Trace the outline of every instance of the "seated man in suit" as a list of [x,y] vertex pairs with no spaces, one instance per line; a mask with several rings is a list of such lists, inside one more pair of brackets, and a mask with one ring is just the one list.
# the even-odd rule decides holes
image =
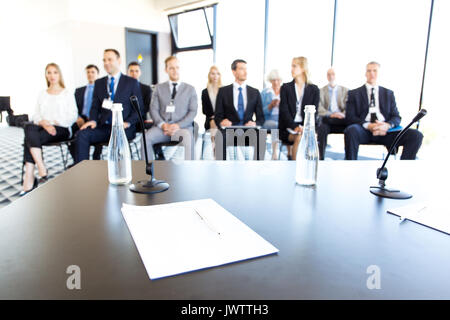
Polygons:
[[108,106],[112,103],[121,103],[123,108],[122,112],[124,129],[128,140],[134,139],[136,131],[136,124],[138,120],[138,116],[131,105],[130,100],[130,96],[136,96],[141,107],[143,105],[140,88],[138,81],[121,73],[120,70],[121,59],[118,51],[114,49],[106,49],[103,56],[104,68],[108,75],[99,79],[95,82],[90,118],[80,129],[76,136],[76,163],[88,159],[90,146],[97,143],[107,142],[110,138],[112,122],[112,113]]
[[[143,105],[141,107],[141,113],[144,120],[148,119],[147,114],[148,116],[151,101],[152,93],[151,87],[141,82],[139,82],[143,101]],[[127,72],[128,76],[133,78],[139,81],[141,75],[141,68],[139,63],[134,61],[128,64]],[[138,127],[140,127],[139,122],[137,126]]]
[[[366,67],[366,73],[367,83],[359,88],[349,91],[346,109],[346,119],[349,125],[345,130],[345,158],[348,160],[357,160],[359,145],[373,142],[384,145],[389,148],[398,133],[399,132],[388,132],[388,130],[399,125],[401,120],[396,104],[394,95],[392,91],[383,87],[377,85],[377,81],[378,73],[380,66],[377,62],[369,62]],[[403,151],[401,157],[402,160],[414,160],[421,145],[423,137],[422,133],[414,129],[408,129],[399,142],[399,146],[403,146]]]
[[[219,128],[235,125],[254,126],[263,126],[265,120],[262,105],[262,100],[259,90],[246,84],[247,76],[247,65],[246,61],[239,59],[232,62],[231,68],[236,81],[234,83],[220,88],[217,95],[216,102],[215,116],[214,118],[216,123]],[[254,114],[256,118],[256,123],[253,119]]]
[[346,127],[345,114],[345,107],[347,98],[348,90],[347,88],[336,84],[335,79],[335,72],[333,68],[330,68],[327,72],[328,85],[324,86],[320,91],[320,98],[318,112],[320,119],[318,125],[317,131],[319,151],[320,160],[324,160],[324,157],[327,144],[327,137],[329,133],[343,133]]
[[[194,87],[184,82],[180,82],[179,65],[179,60],[174,56],[170,56],[165,61],[165,70],[169,77],[169,81],[156,85],[153,94],[150,105],[150,113],[154,123],[153,127],[146,132],[147,150],[149,159],[154,160],[153,146],[156,144],[173,141],[179,141],[185,150],[185,159],[194,159],[194,146],[193,125],[194,119],[197,113],[198,104],[197,95]],[[145,150],[142,147],[143,159]]]
[[[87,86],[80,87],[75,90],[75,98],[77,106],[78,112],[78,117],[76,122],[72,126],[72,134],[74,137],[76,133],[88,120],[89,122],[89,117],[91,108],[95,82],[97,79],[99,74],[99,70],[96,65],[90,64],[85,69],[88,82]],[[71,142],[69,149],[73,159],[75,159],[76,155],[75,144]],[[99,159],[101,151],[100,147],[98,151],[97,148],[94,153],[94,159]]]

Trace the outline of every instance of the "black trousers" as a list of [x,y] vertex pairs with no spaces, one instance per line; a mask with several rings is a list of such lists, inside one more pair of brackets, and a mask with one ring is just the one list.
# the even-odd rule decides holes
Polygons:
[[55,136],[50,135],[43,127],[33,124],[27,124],[24,129],[25,133],[24,146],[24,162],[35,163],[30,151],[30,148],[42,148],[42,145],[46,144],[46,143],[63,141],[68,139],[70,135],[69,129],[64,127],[55,126],[56,132]]
[[[389,132],[384,136],[373,136],[371,132],[365,129],[359,124],[352,124],[346,128],[344,133],[345,137],[345,160],[357,160],[359,145],[362,144],[366,144],[372,142],[385,146],[389,148],[399,132]],[[401,156],[401,160],[416,160],[416,155],[422,143],[423,137],[422,133],[420,131],[413,129],[408,129],[400,140],[398,145],[403,147],[403,151]]]
[[345,119],[331,118],[328,116],[324,116],[326,117],[322,117],[317,129],[318,144],[319,150],[319,154],[320,160],[324,160],[324,157],[327,144],[327,138],[328,134],[333,133],[343,133],[346,128],[347,124]]

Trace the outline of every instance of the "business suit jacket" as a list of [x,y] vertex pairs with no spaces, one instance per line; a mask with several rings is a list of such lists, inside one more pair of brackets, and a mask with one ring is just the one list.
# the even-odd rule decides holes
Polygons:
[[141,83],[140,82],[140,87],[143,101],[143,105],[141,107],[141,112],[144,119],[146,118],[146,114],[149,112],[152,94],[152,92],[151,87],[145,84]]
[[175,111],[171,114],[165,111],[171,100],[171,93],[170,82],[168,81],[163,83],[156,85],[151,101],[150,108],[150,113],[155,125],[159,126],[163,123],[177,123],[182,128],[186,128],[192,126],[195,117],[197,113],[198,105],[197,95],[194,87],[186,83],[182,82],[182,85],[178,86],[176,95],[174,99]]
[[[369,111],[369,104],[366,86],[364,85],[356,89],[349,91],[346,107],[346,119],[349,124],[363,124]],[[385,117],[385,122],[389,123],[395,127],[399,125],[401,120],[396,104],[394,95],[392,91],[383,87],[379,86],[378,95],[379,93],[379,105],[381,114]]]
[[[320,89],[320,99],[318,111],[318,115],[324,117],[322,116],[327,116],[331,115],[331,111],[329,111],[330,102],[330,98],[328,85],[327,85]],[[340,112],[345,113],[345,110],[348,93],[348,89],[342,86],[337,86],[337,102]]]
[[[226,86],[219,89],[216,100],[215,121],[218,127],[220,127],[220,122],[225,119],[227,119],[231,121],[233,125],[239,125],[240,121],[237,109],[234,105],[233,84]],[[247,103],[246,108],[244,111],[244,124],[253,119],[254,113],[256,117],[256,124],[260,126],[264,125],[264,117],[260,92],[256,89],[246,84],[247,96]]]
[[214,116],[214,111],[210,97],[207,89],[203,89],[201,97],[202,105],[202,110],[206,117],[205,122],[205,130],[209,130],[210,128],[210,122],[211,120]]
[[[291,82],[283,84],[280,90],[279,120],[279,135],[281,140],[287,142],[289,134],[287,128],[295,129],[296,125],[294,121],[296,113],[296,107],[297,99],[295,89],[295,80],[291,81]],[[305,105],[315,105],[317,110],[320,98],[320,90],[315,84],[305,84],[304,92],[300,110],[301,110],[302,121],[301,126],[305,118],[305,114],[304,109]],[[318,117],[316,111],[316,124]]]
[[[142,109],[143,103],[139,84],[137,80],[126,75],[121,74],[113,100],[114,103],[121,103],[123,108],[122,114],[124,122],[130,123],[130,126],[134,126],[138,120],[138,116],[131,105],[130,97],[134,95],[137,97],[141,109]],[[103,100],[109,98],[107,86],[108,78],[107,76],[96,80],[93,95],[92,105],[90,113],[90,120],[96,121],[98,125],[104,125],[111,115],[111,111],[102,107]]]
[[87,117],[82,114],[84,105],[84,97],[87,86],[82,86],[84,87],[80,87],[75,90],[75,98],[78,111],[78,116],[84,118],[82,119],[87,120]]

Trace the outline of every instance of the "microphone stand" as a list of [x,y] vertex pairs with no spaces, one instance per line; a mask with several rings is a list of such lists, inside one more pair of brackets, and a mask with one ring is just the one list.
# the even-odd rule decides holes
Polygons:
[[381,167],[377,169],[377,177],[379,180],[378,186],[370,186],[370,192],[375,195],[386,198],[397,199],[408,199],[412,197],[412,195],[395,189],[390,189],[386,188],[385,182],[388,177],[388,171],[385,166],[393,150],[396,148],[399,141],[406,132],[414,123],[418,121],[427,114],[427,110],[422,109],[415,117],[396,137],[390,147],[388,154],[385,159]]
[[131,96],[130,101],[135,111],[138,115],[140,123],[142,128],[143,140],[144,153],[146,165],[146,174],[150,175],[150,180],[143,180],[136,183],[130,185],[129,189],[134,192],[138,193],[149,194],[159,193],[165,191],[169,188],[169,184],[163,180],[159,180],[155,179],[154,174],[154,162],[149,163],[147,152],[147,148],[145,132],[145,125],[142,116],[140,112],[139,104],[138,100],[136,96]]

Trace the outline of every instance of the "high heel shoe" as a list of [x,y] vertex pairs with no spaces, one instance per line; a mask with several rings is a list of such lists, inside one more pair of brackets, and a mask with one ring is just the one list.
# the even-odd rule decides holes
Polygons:
[[39,183],[37,178],[35,178],[34,181],[33,186],[30,190],[26,191],[24,190],[20,192],[19,196],[22,197],[29,193],[36,188],[37,188],[38,184]]
[[47,175],[40,177],[38,182],[42,184],[48,181],[48,175]]

